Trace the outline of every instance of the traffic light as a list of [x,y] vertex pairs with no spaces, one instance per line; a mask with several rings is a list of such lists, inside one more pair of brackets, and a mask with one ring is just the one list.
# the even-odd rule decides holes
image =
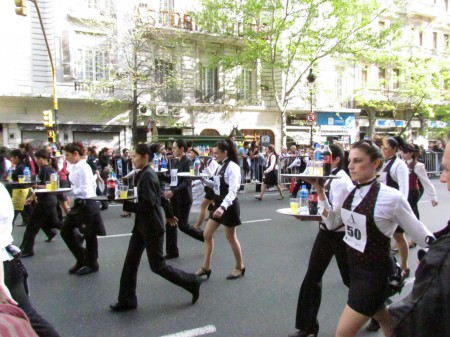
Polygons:
[[16,15],[27,16],[27,10],[26,1],[28,0],[15,0],[15,4],[16,8],[15,9]]
[[48,142],[53,143],[55,142],[55,131],[53,130],[47,130],[47,132]]
[[44,126],[49,127],[53,126],[54,122],[53,121],[53,114],[52,110],[47,110],[43,111],[43,122]]

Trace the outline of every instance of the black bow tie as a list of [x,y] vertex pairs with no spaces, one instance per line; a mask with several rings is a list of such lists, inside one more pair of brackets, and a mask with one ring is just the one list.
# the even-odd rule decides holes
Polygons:
[[373,179],[365,183],[360,184],[358,183],[354,183],[356,189],[362,188],[362,187],[370,185],[376,181],[376,178]]

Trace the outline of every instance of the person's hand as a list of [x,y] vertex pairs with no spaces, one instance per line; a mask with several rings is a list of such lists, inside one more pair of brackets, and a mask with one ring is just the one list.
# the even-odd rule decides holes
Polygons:
[[178,222],[178,218],[174,216],[170,218],[168,218],[166,219],[166,223],[170,224],[169,225],[174,227],[177,226]]
[[32,197],[30,197],[25,200],[25,205],[29,205],[33,202],[34,198]]
[[432,200],[431,202],[433,207],[436,207],[438,205],[438,201],[436,201]]
[[167,191],[164,193],[164,197],[167,199],[171,199],[173,196],[173,192],[171,191]]
[[18,304],[12,297],[9,290],[3,282],[1,285],[0,283],[0,303],[3,304],[7,304],[18,305]]
[[213,218],[221,218],[222,214],[223,216],[224,210],[220,207],[218,208],[217,208],[213,214]]

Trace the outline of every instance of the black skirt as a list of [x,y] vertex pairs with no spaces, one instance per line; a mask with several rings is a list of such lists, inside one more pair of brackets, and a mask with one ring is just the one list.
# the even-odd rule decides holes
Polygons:
[[213,209],[210,211],[210,215],[209,218],[225,226],[230,227],[235,227],[241,224],[240,215],[240,207],[237,197],[233,202],[233,204],[228,207],[224,212],[220,218],[214,218],[213,215],[216,210],[216,209],[220,207],[221,202],[222,201],[218,202],[215,201],[215,205]]
[[264,181],[265,185],[269,186],[269,187],[278,185],[278,181],[277,172],[275,169],[264,175]]

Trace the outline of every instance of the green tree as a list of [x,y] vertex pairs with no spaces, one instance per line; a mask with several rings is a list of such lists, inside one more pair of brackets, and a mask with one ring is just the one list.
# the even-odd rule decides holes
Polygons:
[[298,88],[306,83],[306,76],[310,68],[320,60],[328,56],[341,55],[351,55],[357,57],[371,48],[378,48],[385,44],[389,37],[395,30],[393,25],[380,32],[377,22],[381,14],[393,5],[393,1],[381,2],[374,0],[357,1],[351,0],[244,0],[234,1],[202,0],[202,9],[197,15],[197,21],[203,30],[223,36],[239,37],[235,43],[243,48],[239,55],[217,55],[210,62],[220,65],[225,70],[231,69],[237,66],[259,67],[270,72],[271,85],[267,87],[275,99],[281,118],[282,145],[286,143],[286,114]]

